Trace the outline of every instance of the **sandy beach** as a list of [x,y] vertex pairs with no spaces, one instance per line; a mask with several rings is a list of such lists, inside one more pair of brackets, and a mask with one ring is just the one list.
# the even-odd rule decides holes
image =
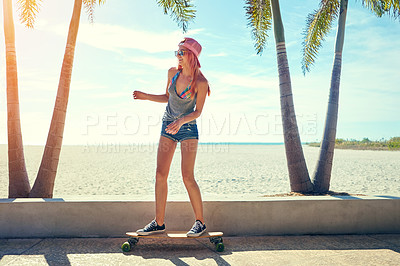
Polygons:
[[[108,144],[88,146],[64,146],[61,154],[59,167],[54,190],[54,197],[89,196],[112,196],[116,195],[126,198],[152,200],[154,191],[154,177],[156,166],[156,155],[157,145],[129,145],[123,146]],[[199,146],[195,170],[195,175],[203,194],[204,200],[212,200],[217,198],[232,199],[256,198],[268,194],[286,193],[290,191],[284,149],[284,145],[260,145],[206,144]],[[369,195],[400,195],[400,151],[336,150],[331,181],[331,190],[339,192],[358,193]],[[171,168],[169,178],[169,199],[187,199],[186,191],[181,180],[180,167],[180,151],[178,146]],[[26,164],[31,184],[36,176],[42,155],[43,147],[37,146],[25,146],[25,153]],[[6,198],[8,192],[7,149],[6,145],[1,145],[0,178],[0,198]],[[319,150],[315,147],[303,146],[309,172],[313,173]]]

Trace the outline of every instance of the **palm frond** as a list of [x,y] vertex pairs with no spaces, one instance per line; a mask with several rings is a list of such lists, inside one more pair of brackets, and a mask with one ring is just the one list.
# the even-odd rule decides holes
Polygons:
[[400,16],[400,0],[362,0],[362,4],[365,8],[370,9],[370,11],[376,15],[376,16],[381,17],[384,15],[388,15],[394,19],[398,19]]
[[390,0],[391,4],[388,12],[391,17],[395,19],[399,19],[400,22],[400,0]]
[[246,19],[247,17],[248,22],[247,26],[251,28],[252,32],[252,37],[255,42],[254,46],[256,50],[257,54],[262,54],[264,48],[265,48],[268,36],[268,32],[271,28],[272,24],[272,15],[270,1],[268,0],[246,0],[245,3]]
[[88,19],[92,24],[94,21],[94,13],[96,5],[100,6],[100,5],[104,4],[106,0],[83,0],[83,4],[86,12],[88,15]]
[[306,27],[303,33],[304,39],[302,44],[303,48],[302,66],[303,74],[310,71],[310,67],[314,64],[319,51],[326,36],[330,31],[332,27],[332,24],[337,17],[338,17],[340,5],[340,0],[321,0],[320,4],[318,9],[308,15],[306,23]]
[[385,13],[385,9],[386,5],[385,2],[390,2],[388,1],[382,0],[384,1],[378,0],[362,0],[362,5],[366,8],[373,12],[376,16],[380,17]]
[[22,24],[26,24],[24,25],[29,28],[33,28],[36,18],[37,15],[41,6],[40,5],[41,0],[17,0],[17,8],[19,12],[20,20]]
[[157,4],[164,9],[164,14],[169,14],[178,25],[180,27],[182,27],[183,32],[187,32],[189,22],[195,18],[196,9],[195,11],[194,6],[191,2],[191,0],[157,0]]

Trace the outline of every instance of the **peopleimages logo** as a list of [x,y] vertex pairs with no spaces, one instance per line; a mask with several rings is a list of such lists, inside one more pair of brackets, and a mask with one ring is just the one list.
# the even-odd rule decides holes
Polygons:
[[[83,153],[119,153],[156,152],[160,148],[157,143],[150,143],[150,141],[156,142],[161,130],[162,120],[162,116],[131,114],[133,115],[124,115],[116,113],[108,113],[106,114],[89,114],[84,116],[83,123],[81,128],[82,136],[89,139],[83,147]],[[268,113],[256,114],[251,115],[244,113],[228,113],[222,114],[204,113],[197,121],[200,138],[200,143],[197,148],[198,152],[208,153],[220,153],[229,152],[232,145],[238,139],[241,143],[256,142],[268,142],[268,139],[282,139],[283,132],[281,115]],[[297,116],[299,132],[301,136],[312,136],[317,135],[317,114],[301,114]],[[179,145],[176,151],[179,152]]]
[[114,135],[137,135],[135,134],[147,135],[156,128],[161,126],[161,118],[156,116],[151,115],[145,116],[140,116],[136,114],[130,115],[123,115],[116,113],[112,113],[108,114],[88,114],[83,117],[82,135],[90,135],[92,134],[109,136]]
[[[274,135],[276,136],[283,135],[283,131],[281,114],[262,113],[258,114],[234,113],[214,114],[212,113],[203,115],[197,119],[198,128],[200,136],[236,136],[240,135],[247,136],[263,136]],[[157,132],[161,130],[162,120],[162,116],[131,114],[133,115],[123,115],[116,113],[108,114],[90,114],[83,116],[82,135],[91,136],[89,135],[116,136],[132,136],[137,135],[144,136],[148,135],[152,132]],[[300,135],[317,135],[317,113],[311,114],[298,114],[296,118]]]

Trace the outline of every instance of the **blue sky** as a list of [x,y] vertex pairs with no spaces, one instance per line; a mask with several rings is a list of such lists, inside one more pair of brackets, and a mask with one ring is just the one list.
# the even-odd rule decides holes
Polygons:
[[[156,1],[136,1],[108,0],[106,4],[96,9],[94,25],[89,23],[85,11],[82,15],[76,50],[64,138],[64,144],[113,144],[154,143],[158,141],[161,127],[160,120],[165,109],[165,104],[132,100],[132,90],[141,90],[149,93],[160,94],[165,93],[167,69],[177,64],[173,52],[184,35],[198,39],[204,48],[200,57],[202,69],[211,86],[211,97],[207,98],[204,112],[198,121],[201,142],[283,142],[280,113],[278,78],[273,30],[262,56],[256,55],[244,12],[244,1],[212,0],[195,1],[198,12],[195,21],[190,24],[189,32],[183,34],[174,21],[157,6]],[[337,137],[361,139],[365,137],[372,139],[388,138],[400,135],[399,101],[400,97],[400,22],[391,20],[387,17],[377,18],[361,6],[360,1],[350,0],[347,21],[342,70]],[[24,144],[45,144],[54,104],[73,2],[64,0],[60,1],[44,1],[34,30],[27,29],[19,23],[17,14],[14,15],[16,35],[22,129]],[[322,136],[332,67],[336,24],[320,52],[317,63],[305,77],[301,71],[301,42],[307,14],[317,7],[318,1],[307,0],[295,5],[296,1],[282,0],[281,4],[296,112],[302,141],[319,141]],[[3,32],[0,37],[1,61],[0,127],[0,143],[7,143],[4,39]]]

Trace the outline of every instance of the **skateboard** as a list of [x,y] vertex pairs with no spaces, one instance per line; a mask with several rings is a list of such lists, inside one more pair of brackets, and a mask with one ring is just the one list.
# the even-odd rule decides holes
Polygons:
[[224,232],[204,232],[201,236],[195,237],[188,237],[184,231],[168,231],[161,234],[155,234],[144,236],[139,235],[135,232],[128,232],[125,234],[129,236],[129,239],[123,243],[121,247],[124,252],[128,252],[138,243],[140,238],[169,238],[186,239],[209,238],[210,242],[214,244],[217,251],[221,252],[224,250],[224,246],[222,237]]

